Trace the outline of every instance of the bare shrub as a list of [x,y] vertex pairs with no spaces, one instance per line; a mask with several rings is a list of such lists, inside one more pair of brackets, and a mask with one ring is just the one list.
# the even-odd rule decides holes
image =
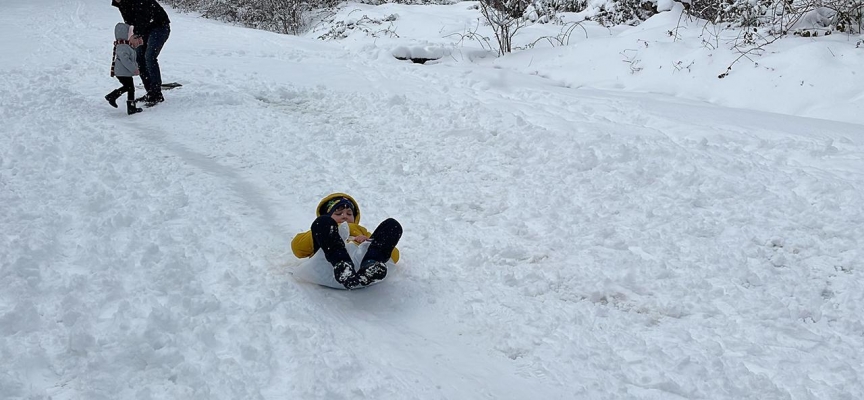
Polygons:
[[531,4],[531,0],[480,0],[480,9],[481,13],[485,19],[492,27],[499,45],[499,54],[503,54],[513,52],[512,40],[518,30],[525,26],[526,21],[523,17],[526,11]]

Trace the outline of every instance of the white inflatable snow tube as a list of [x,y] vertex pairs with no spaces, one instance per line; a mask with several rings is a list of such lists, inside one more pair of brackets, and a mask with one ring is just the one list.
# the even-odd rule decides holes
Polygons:
[[[300,264],[293,272],[293,276],[299,280],[337,289],[346,289],[343,285],[336,281],[332,265],[326,260],[323,250],[318,250],[314,255]],[[346,243],[346,248],[356,268],[359,269],[362,260],[369,246],[370,242],[365,242],[359,245],[350,241]],[[342,239],[348,241],[348,227],[347,223],[341,223],[339,228]],[[394,271],[395,265],[390,259],[386,264],[389,272]],[[381,282],[381,281],[371,284],[370,286]]]

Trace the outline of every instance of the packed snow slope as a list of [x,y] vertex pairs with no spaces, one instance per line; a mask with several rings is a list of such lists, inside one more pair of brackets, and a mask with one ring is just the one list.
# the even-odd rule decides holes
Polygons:
[[[781,95],[753,79],[730,80],[722,91],[713,68],[640,76],[614,49],[642,39],[676,57],[693,45],[664,41],[659,20],[582,39],[570,46],[535,48],[497,59],[468,43],[446,43],[445,34],[472,26],[478,14],[467,2],[445,7],[365,6],[367,13],[399,14],[400,40],[349,33],[340,41],[318,41],[319,30],[302,38],[240,28],[171,11],[172,34],[160,58],[164,80],[185,84],[165,94],[166,102],[133,117],[109,106],[102,97],[120,84],[108,76],[113,27],[120,15],[106,0],[5,0],[0,7],[0,337],[0,398],[18,399],[864,399],[864,291],[864,138],[860,106],[862,82],[850,78],[849,65],[862,65],[853,38],[830,38],[836,59],[801,58],[811,65],[831,64],[836,71],[813,84],[835,96],[810,103],[790,88]],[[402,260],[384,283],[364,290],[337,291],[295,281],[289,272],[300,263],[288,250],[292,236],[310,226],[318,199],[336,190],[352,194],[361,204],[367,228],[390,216],[403,223]],[[415,48],[452,55],[424,66],[397,60],[390,55]],[[812,51],[816,42],[788,42],[791,53]],[[776,66],[774,76],[803,73],[794,65]],[[755,104],[756,95],[780,99],[781,103]],[[593,70],[580,68],[591,53]]]

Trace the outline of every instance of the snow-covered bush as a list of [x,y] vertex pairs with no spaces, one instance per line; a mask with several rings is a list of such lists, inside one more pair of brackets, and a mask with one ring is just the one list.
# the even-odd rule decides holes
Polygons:
[[391,14],[381,18],[374,18],[367,15],[363,15],[342,20],[336,20],[331,17],[326,18],[323,25],[329,27],[326,31],[317,37],[322,40],[336,40],[346,38],[355,32],[361,32],[373,37],[398,37],[395,31],[392,30],[393,22],[399,18],[397,14]]
[[623,24],[636,25],[657,13],[656,0],[534,0],[529,8],[530,13],[529,18],[533,21],[542,23],[551,22],[557,22],[556,14],[564,12],[581,13],[586,19],[595,21],[605,26],[610,26]]
[[845,32],[857,34],[864,32],[864,0],[826,0],[824,6],[836,13],[832,17],[832,26],[841,32]]
[[616,0],[601,5],[594,16],[589,18],[605,26],[611,26],[624,24],[631,25],[636,25],[657,13],[656,3],[648,0]]
[[723,23],[730,27],[762,27],[776,34],[789,34],[806,30],[831,30],[856,34],[861,33],[864,26],[864,0],[535,0],[531,9],[532,13],[531,20],[538,22],[556,21],[555,14],[561,12],[574,12],[581,13],[587,18],[607,26],[624,24],[635,25],[668,7],[672,1],[682,3],[687,14],[719,24]]
[[448,5],[457,3],[462,0],[355,0],[356,2],[364,4],[377,5],[391,3],[397,4],[416,5]]
[[[502,52],[510,52],[509,38],[528,21],[540,23],[557,21],[556,14],[562,12],[581,12],[586,18],[607,26],[625,24],[636,25],[658,12],[658,5],[663,4],[659,9],[668,9],[667,5],[674,1],[684,4],[686,12],[690,15],[716,23],[724,23],[731,27],[760,27],[774,35],[798,34],[809,35],[832,31],[847,32],[853,34],[861,33],[864,27],[864,0],[482,0],[480,9],[488,23],[495,28]],[[163,0],[174,8],[200,12],[206,17],[271,31],[296,34],[305,31],[311,23],[313,15],[327,12],[338,6],[339,0]],[[457,0],[358,0],[368,4],[396,3],[407,4],[452,4]]]
[[836,30],[841,32],[860,33],[864,24],[864,0],[689,0],[686,8],[689,14],[716,23],[725,23],[735,27],[766,27],[776,34],[800,33],[806,30]]
[[254,28],[289,34],[296,34],[305,30],[308,26],[315,10],[327,9],[336,6],[339,2],[335,0],[167,0],[166,3],[177,9],[200,12],[204,17],[243,25]]
[[588,6],[588,0],[549,0],[542,2],[549,8],[553,9],[557,11],[568,12],[579,12],[585,10]]

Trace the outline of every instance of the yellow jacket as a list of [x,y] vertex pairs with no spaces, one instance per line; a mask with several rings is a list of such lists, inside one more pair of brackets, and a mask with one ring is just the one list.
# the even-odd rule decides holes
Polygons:
[[[348,195],[343,193],[334,193],[327,196],[320,201],[316,209],[316,218],[324,214],[323,208],[328,201],[337,197],[344,197],[350,200],[354,205],[354,210],[355,223],[349,223],[350,236],[355,236],[362,235],[370,238],[371,234],[365,227],[359,225],[360,221],[361,213],[359,205],[355,199]],[[301,258],[311,257],[318,249],[314,247],[311,230],[306,231],[298,234],[293,238],[291,245],[292,251],[296,257]],[[394,263],[398,262],[399,258],[399,252],[397,248],[394,248],[391,254],[391,258]]]

